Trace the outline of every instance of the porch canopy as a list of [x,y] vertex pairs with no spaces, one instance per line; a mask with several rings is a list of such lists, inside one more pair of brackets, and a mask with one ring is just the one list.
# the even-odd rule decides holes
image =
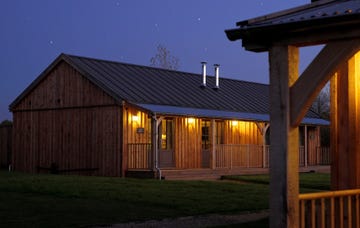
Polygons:
[[[270,118],[268,114],[242,112],[218,110],[205,109],[186,107],[182,107],[165,105],[147,104],[133,104],[133,105],[157,115],[167,115],[182,116],[203,118],[226,119],[241,120],[250,121],[269,122]],[[326,120],[318,118],[304,117],[301,122],[302,124],[307,125],[325,125],[323,126],[329,125],[329,122]]]
[[[259,52],[269,51],[270,79],[270,125],[271,131],[270,164],[277,164],[270,167],[270,227],[299,227],[298,184],[298,155],[296,151],[298,147],[298,134],[296,130],[307,110],[323,86],[331,79],[331,117],[332,181],[332,187],[336,189],[360,187],[360,145],[356,142],[360,135],[360,111],[357,104],[357,97],[359,84],[355,78],[359,73],[360,57],[355,56],[360,49],[360,0],[323,0],[321,1],[314,1],[310,4],[279,12],[238,22],[235,29],[226,30],[227,38],[232,41],[241,39],[243,47],[248,51]],[[322,50],[299,78],[298,68],[299,58],[299,47],[315,45],[326,44]]]

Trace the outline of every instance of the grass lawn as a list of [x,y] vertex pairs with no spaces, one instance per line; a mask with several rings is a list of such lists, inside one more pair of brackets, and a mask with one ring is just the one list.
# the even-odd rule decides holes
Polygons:
[[16,173],[0,172],[0,227],[78,227],[97,224],[109,224],[137,220],[142,220],[205,214],[212,213],[225,213],[230,214],[245,211],[254,211],[268,208],[268,186],[249,183],[241,184],[237,183],[213,181],[167,181],[96,177],[49,175],[35,175]]
[[[301,173],[299,176],[299,181],[300,193],[314,192],[323,191],[329,191],[330,189],[330,174],[324,173]],[[227,176],[223,179],[232,180],[234,180],[247,183],[253,183],[269,185],[269,175],[244,175],[242,176]]]
[[[256,211],[268,208],[268,186],[266,182],[266,176],[253,176],[254,180],[247,176],[248,180],[240,182],[214,181],[169,181],[129,179],[101,177],[68,176],[56,175],[34,175],[1,171],[0,176],[0,227],[81,227],[93,225],[110,224],[138,220],[159,219],[169,217],[175,217],[216,213],[233,214],[244,211]],[[326,187],[326,176],[315,177],[320,174],[310,174],[305,179],[309,185],[306,189],[321,187],[318,180],[323,180]],[[257,223],[250,223],[248,227],[252,227]],[[265,220],[260,223],[264,225]]]

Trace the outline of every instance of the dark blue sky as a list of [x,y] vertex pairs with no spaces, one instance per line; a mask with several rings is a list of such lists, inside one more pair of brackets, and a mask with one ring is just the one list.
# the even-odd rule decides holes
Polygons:
[[[175,56],[180,58],[180,71],[201,73],[200,61],[207,61],[210,66],[217,62],[221,65],[220,76],[264,83],[268,83],[268,66],[267,53],[253,53],[245,51],[241,46],[241,42],[231,42],[227,40],[224,29],[235,28],[235,22],[309,3],[309,0],[184,0],[33,0],[2,0],[0,8],[0,26],[1,30],[0,41],[0,75],[2,79],[0,86],[0,121],[12,118],[7,106],[61,53],[65,53],[144,65],[149,65],[151,57],[155,55],[157,45],[162,44]],[[319,48],[301,49],[301,70],[313,58]],[[208,69],[209,74],[213,75],[213,69]]]

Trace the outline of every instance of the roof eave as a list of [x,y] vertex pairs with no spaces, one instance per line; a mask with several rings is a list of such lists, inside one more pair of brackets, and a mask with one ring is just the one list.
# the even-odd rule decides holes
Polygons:
[[230,41],[242,40],[243,47],[247,50],[257,52],[267,51],[272,44],[281,42],[285,44],[300,46],[305,46],[325,43],[338,40],[351,39],[355,39],[360,37],[360,14],[355,14],[332,18],[324,18],[311,21],[311,27],[308,20],[277,24],[268,24],[245,26],[239,28],[227,30],[225,31],[227,36]]

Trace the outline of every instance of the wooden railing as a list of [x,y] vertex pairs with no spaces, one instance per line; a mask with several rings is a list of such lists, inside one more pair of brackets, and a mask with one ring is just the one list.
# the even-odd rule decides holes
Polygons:
[[[231,169],[235,167],[248,168],[269,168],[269,145],[265,146],[265,149],[262,145],[242,144],[222,144],[220,145],[216,145],[215,152],[215,168],[227,168]],[[152,158],[151,147],[151,143],[130,143],[128,146],[128,169],[151,169]],[[310,164],[313,165],[326,165],[330,164],[330,150],[327,148],[322,148],[318,147],[316,153],[317,158],[316,164]],[[303,146],[299,146],[299,166],[304,166],[305,162],[305,151]]]
[[152,159],[151,152],[151,144],[149,143],[129,143],[131,144],[127,144],[128,148],[128,169],[151,169],[151,163]]
[[360,188],[355,190],[347,190],[327,192],[314,193],[302,194],[299,195],[300,215],[300,227],[303,228],[316,228],[320,227],[323,228],[328,227],[332,228],[343,227],[360,227]]
[[317,164],[320,165],[330,165],[331,163],[331,159],[330,148],[328,147],[316,147]]
[[223,144],[216,146],[216,155],[215,153],[216,160],[215,165],[216,163],[216,168],[226,168],[241,167],[248,168],[263,167],[263,146],[259,145],[254,145],[246,144],[248,145],[234,144]]
[[[215,156],[216,162],[215,161],[216,168],[227,168],[231,169],[235,167],[254,168],[260,168],[258,167],[269,168],[269,154],[270,146],[266,144],[265,149],[263,145],[241,144],[221,144],[216,146],[216,152]],[[330,165],[330,152],[329,148],[317,147],[316,154],[318,158],[315,163],[310,165]],[[305,166],[305,159],[306,159],[304,146],[299,146],[299,166]]]

